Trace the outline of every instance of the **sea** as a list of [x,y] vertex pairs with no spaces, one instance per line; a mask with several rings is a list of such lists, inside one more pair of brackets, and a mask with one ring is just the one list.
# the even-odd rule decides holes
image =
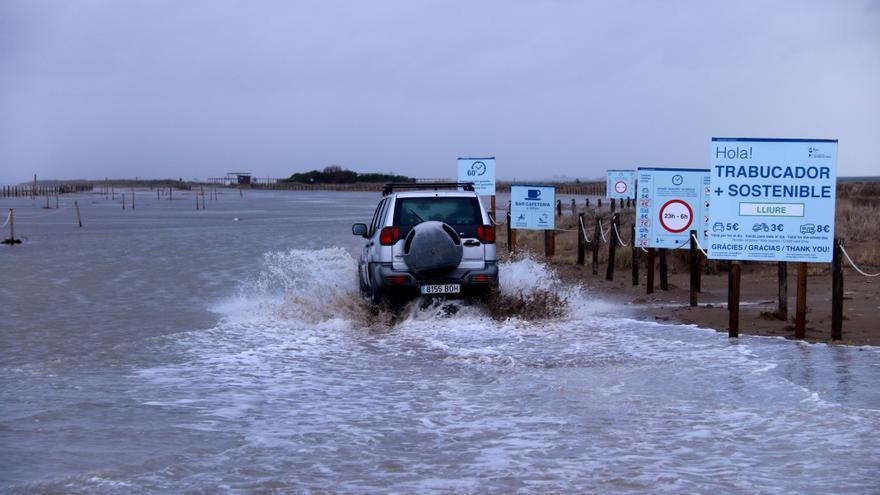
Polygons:
[[[2,218],[13,207],[15,231],[22,244],[0,248],[0,493],[480,493],[879,493],[880,483],[880,348],[828,345],[753,336],[732,339],[713,329],[638,319],[633,309],[574,282],[562,282],[542,260],[528,257],[500,264],[500,291],[525,300],[551,291],[563,302],[561,316],[493,317],[484,305],[454,301],[417,301],[396,311],[372,311],[359,294],[354,275],[364,240],[351,235],[351,223],[368,222],[381,195],[374,193],[226,190],[197,210],[193,191],[176,191],[172,197],[138,189],[134,208],[98,192],[61,196],[58,210],[27,198],[0,198]],[[80,206],[83,227],[77,225],[73,201]]]

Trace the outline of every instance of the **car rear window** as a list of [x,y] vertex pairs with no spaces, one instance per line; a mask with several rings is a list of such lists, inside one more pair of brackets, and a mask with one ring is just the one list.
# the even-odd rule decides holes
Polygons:
[[421,198],[398,198],[394,214],[394,226],[413,226],[425,221],[433,220],[444,222],[451,225],[482,225],[482,218],[478,200],[472,197],[425,197]]

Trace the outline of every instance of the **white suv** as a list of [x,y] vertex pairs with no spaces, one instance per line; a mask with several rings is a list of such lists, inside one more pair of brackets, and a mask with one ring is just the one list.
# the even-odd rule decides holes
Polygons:
[[413,297],[417,295],[473,295],[485,297],[498,285],[498,272],[494,227],[471,183],[386,184],[370,225],[359,223],[352,225],[352,233],[368,240],[359,261],[359,282],[362,293],[368,296],[373,304],[379,304],[388,297]]

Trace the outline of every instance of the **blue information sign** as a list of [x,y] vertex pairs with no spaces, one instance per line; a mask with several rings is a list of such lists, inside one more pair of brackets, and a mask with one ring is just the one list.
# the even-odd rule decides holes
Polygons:
[[475,190],[478,194],[482,195],[491,196],[496,194],[495,187],[495,157],[477,157],[473,158],[458,158],[458,182],[473,182]]
[[713,209],[708,257],[714,259],[807,262],[832,262],[835,217],[837,140],[729,138],[712,138],[711,185]]
[[515,229],[548,230],[553,230],[555,226],[555,186],[527,185],[511,185],[511,227]]
[[701,243],[705,243],[708,239],[709,207],[709,169],[659,168],[639,168],[638,170],[637,227],[637,245],[642,247],[661,248],[675,248],[690,241],[690,230],[696,230]]
[[632,170],[607,170],[607,181],[606,194],[608,198],[613,199],[635,198],[635,181],[636,171]]

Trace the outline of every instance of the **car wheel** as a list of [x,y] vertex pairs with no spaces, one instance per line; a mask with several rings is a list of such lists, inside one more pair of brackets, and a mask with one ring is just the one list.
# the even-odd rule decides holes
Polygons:
[[357,274],[356,275],[359,287],[360,294],[363,296],[366,296],[368,292],[368,287],[364,282],[362,274],[362,272],[359,267]]
[[383,301],[383,298],[379,288],[373,279],[371,274],[370,279],[370,285],[368,289],[369,298],[372,305],[377,306],[381,305]]

